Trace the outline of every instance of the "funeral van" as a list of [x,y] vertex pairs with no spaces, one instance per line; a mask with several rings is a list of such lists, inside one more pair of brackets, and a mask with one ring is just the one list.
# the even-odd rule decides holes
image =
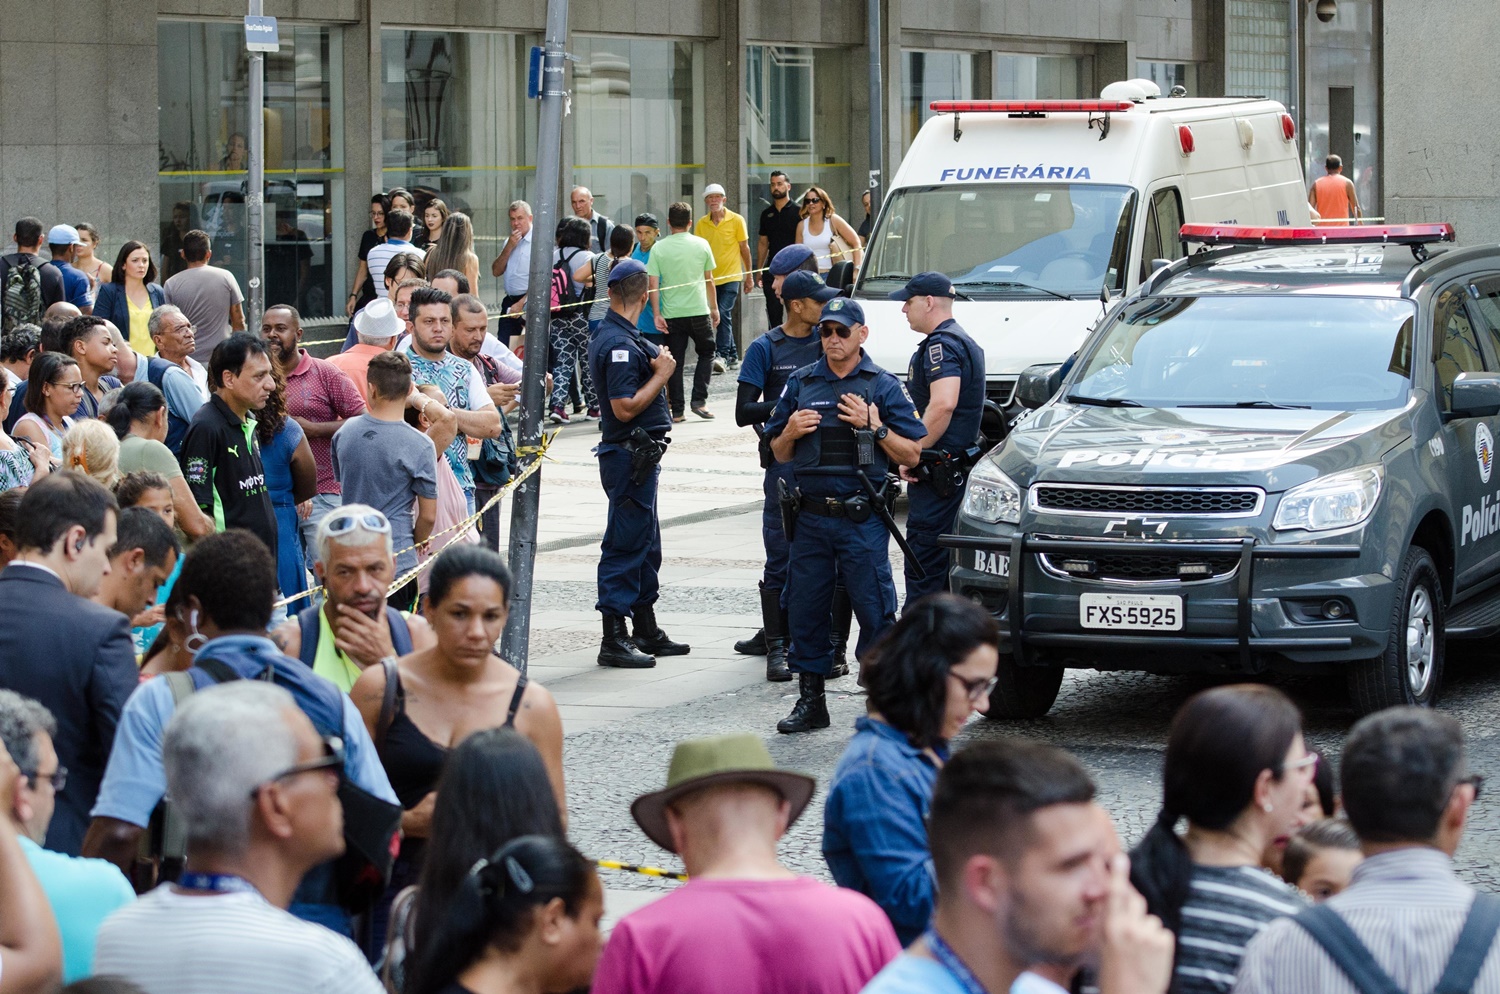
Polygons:
[[1175,260],[1186,254],[1177,232],[1183,223],[1202,222],[1265,226],[1309,224],[1309,213],[1293,121],[1280,104],[1263,99],[1161,97],[1150,80],[1110,84],[1098,100],[937,101],[889,185],[851,295],[862,302],[870,330],[866,351],[883,368],[904,372],[918,342],[890,293],[920,271],[947,273],[959,294],[954,317],[985,351],[987,370],[986,438],[996,442],[1017,413],[1013,395],[1020,371],[1036,363],[1060,362],[1073,353],[1102,312],[1101,299],[1133,293],[1159,259]]

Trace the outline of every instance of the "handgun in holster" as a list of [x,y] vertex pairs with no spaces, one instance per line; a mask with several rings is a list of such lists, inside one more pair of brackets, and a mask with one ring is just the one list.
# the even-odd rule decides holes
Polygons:
[[777,461],[771,448],[771,436],[757,426],[758,441],[757,446],[760,464],[763,470],[769,469],[776,465]]
[[778,502],[782,526],[786,540],[790,543],[794,539],[797,519],[799,512],[799,495],[788,484],[784,478],[777,480],[778,496]]
[[665,451],[665,445],[654,438],[642,427],[636,427],[631,430],[629,441],[625,444],[631,453],[631,470],[630,481],[633,486],[639,486],[643,484],[656,466],[660,463]]

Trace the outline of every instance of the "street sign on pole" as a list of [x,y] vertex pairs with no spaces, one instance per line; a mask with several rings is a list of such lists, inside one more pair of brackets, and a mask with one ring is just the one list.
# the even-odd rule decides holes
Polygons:
[[[564,77],[568,0],[548,0],[545,49],[539,60],[533,53],[537,91],[541,98],[537,152],[535,208],[528,288],[525,306],[525,358],[521,394],[521,416],[517,444],[525,459],[535,458],[542,436],[542,421],[551,300],[550,296],[552,255],[549,249],[559,213],[562,126],[566,94]],[[505,659],[525,674],[528,665],[531,604],[535,570],[541,479],[540,470],[517,487],[513,495],[509,561],[514,580],[509,618],[500,650]]]
[[276,18],[251,15],[244,19],[247,52],[279,52],[279,31]]
[[245,195],[246,225],[248,240],[246,275],[246,328],[259,330],[264,304],[264,53],[279,51],[279,37],[275,18],[263,17],[263,0],[249,0],[249,16],[245,17],[246,47],[249,53],[249,112],[248,131],[249,161]]

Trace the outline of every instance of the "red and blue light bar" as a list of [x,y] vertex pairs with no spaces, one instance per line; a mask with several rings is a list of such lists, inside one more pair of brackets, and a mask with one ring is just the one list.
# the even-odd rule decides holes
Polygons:
[[1447,223],[1395,225],[1293,227],[1266,227],[1192,223],[1181,226],[1180,236],[1184,241],[1207,244],[1271,246],[1385,244],[1413,245],[1455,241],[1454,227]]
[[972,100],[968,101],[934,101],[929,104],[930,110],[937,113],[1040,113],[1109,113],[1130,111],[1136,104],[1127,100]]

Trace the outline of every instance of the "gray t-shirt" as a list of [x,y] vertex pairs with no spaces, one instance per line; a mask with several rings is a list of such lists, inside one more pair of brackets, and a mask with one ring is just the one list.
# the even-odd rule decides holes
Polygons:
[[243,297],[236,280],[228,270],[209,265],[184,270],[169,278],[163,287],[167,303],[178,306],[195,328],[196,339],[193,357],[207,365],[214,347],[231,333],[230,312],[233,306],[242,302]]
[[437,471],[435,446],[428,437],[406,423],[378,419],[367,413],[350,419],[337,431],[332,440],[332,465],[341,488],[343,504],[363,503],[382,511],[391,523],[393,547],[398,553],[396,564],[399,575],[417,566],[417,553],[410,549],[414,540],[414,502],[417,497],[437,498]]

